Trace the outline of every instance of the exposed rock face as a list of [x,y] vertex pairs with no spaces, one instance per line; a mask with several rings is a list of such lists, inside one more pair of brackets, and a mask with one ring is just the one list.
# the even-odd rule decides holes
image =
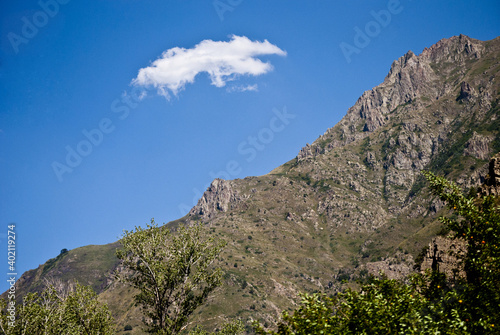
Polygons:
[[221,179],[215,179],[204,193],[195,207],[193,207],[189,213],[190,216],[199,216],[205,219],[210,219],[219,212],[226,212],[238,203],[240,199],[236,191],[234,191],[230,181],[228,181]]
[[413,259],[411,256],[404,258],[402,254],[398,254],[394,257],[390,257],[386,259],[380,261],[374,262],[370,262],[365,265],[366,269],[370,275],[375,276],[379,276],[382,272],[390,279],[403,279],[412,273],[413,263]]
[[445,273],[449,278],[453,278],[455,270],[463,271],[460,267],[460,262],[457,256],[463,254],[465,251],[465,243],[462,241],[449,239],[444,237],[438,236],[431,241],[421,266],[422,273],[429,269]]
[[480,135],[476,132],[474,132],[473,135],[466,144],[465,147],[464,154],[470,156],[474,157],[478,159],[487,160],[490,156],[490,151],[489,144],[492,139],[488,137]]
[[489,171],[484,183],[479,189],[479,195],[485,196],[492,195],[496,196],[500,195],[500,153],[498,153],[490,160],[489,167]]
[[470,101],[476,94],[475,90],[469,84],[465,82],[462,82],[460,90],[460,93],[457,99],[457,101],[462,101],[462,102],[466,101]]
[[425,57],[434,62],[437,63],[445,61],[453,61],[459,64],[463,63],[466,59],[477,59],[481,57],[485,49],[484,45],[481,41],[475,40],[467,36],[461,34],[458,36],[454,36],[448,39],[442,39],[429,48],[425,48],[422,53]]
[[321,153],[321,151],[319,147],[311,147],[310,144],[306,144],[306,146],[301,149],[297,156],[297,160],[302,160],[305,158],[309,157],[313,157]]

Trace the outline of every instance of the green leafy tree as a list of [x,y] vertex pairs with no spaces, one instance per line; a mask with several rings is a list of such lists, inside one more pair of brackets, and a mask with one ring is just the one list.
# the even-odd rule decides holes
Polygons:
[[307,294],[301,294],[301,301],[302,305],[292,314],[289,314],[286,310],[282,314],[282,320],[278,325],[278,332],[268,332],[257,322],[253,323],[257,334],[265,335],[266,334],[278,335],[301,334],[331,334],[334,329],[333,320],[333,313],[335,305],[335,301],[322,294],[315,294],[311,295]]
[[[73,324],[73,328],[71,334],[90,334],[94,335],[103,334],[114,334],[114,328],[110,314],[106,306],[102,306],[98,300],[97,295],[91,288],[77,284],[74,293],[68,295],[64,302],[64,316],[63,321],[67,324]],[[67,320],[71,320],[71,322],[67,322]]]
[[333,298],[327,296],[323,294],[302,295],[302,305],[292,314],[284,312],[282,316],[282,320],[278,325],[278,331],[267,332],[259,324],[255,324],[257,334],[284,335],[329,334],[465,334],[465,323],[460,320],[456,312],[450,316],[437,320],[433,315],[441,313],[439,306],[429,302],[419,291],[416,285],[408,285],[401,281],[382,278],[372,278],[372,282],[361,287],[359,291],[349,289]]
[[177,334],[182,330],[188,319],[195,309],[205,302],[209,294],[221,284],[222,270],[214,265],[226,243],[211,237],[206,238],[206,232],[200,224],[187,227],[182,225],[178,227],[177,232],[173,233],[166,227],[158,227],[154,220],[144,228],[136,227],[135,231],[125,231],[121,240],[122,248],[117,251],[117,255],[122,261],[129,273],[120,277],[140,291],[135,297],[137,303],[143,307],[148,318],[145,320],[149,332],[159,334]]
[[[7,314],[3,313],[0,317],[0,327],[3,334],[10,335],[36,334],[57,335],[107,335],[114,334],[114,323],[107,306],[99,303],[95,292],[89,287],[76,284],[75,288],[65,291],[57,290],[54,286],[50,286],[40,293],[30,293],[25,296],[22,304],[16,306],[16,319],[13,327],[8,324]],[[3,311],[7,302],[3,299],[0,304]]]
[[499,326],[500,314],[500,208],[498,204],[499,199],[492,196],[477,197],[474,195],[466,196],[456,184],[429,172],[424,172],[433,193],[446,203],[448,207],[456,213],[456,217],[439,217],[442,223],[453,232],[452,238],[463,241],[467,247],[464,254],[460,256],[461,265],[464,275],[455,279],[454,286],[460,305],[460,314],[467,323],[471,333],[497,332],[494,328]]

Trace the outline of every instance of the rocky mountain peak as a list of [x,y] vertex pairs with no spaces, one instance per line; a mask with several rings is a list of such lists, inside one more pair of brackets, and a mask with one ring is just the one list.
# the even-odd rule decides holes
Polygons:
[[[457,89],[457,85],[461,85],[461,91],[459,99],[464,102],[468,102],[478,95],[472,84],[461,80],[465,75],[464,69],[467,61],[480,59],[485,51],[486,43],[463,35],[441,40],[433,46],[424,49],[419,56],[410,51],[392,63],[389,73],[381,84],[364,93],[348,111],[346,115],[335,127],[331,128],[313,144],[302,149],[297,157],[297,162],[326,152],[335,147],[341,147],[362,139],[390,122],[398,108],[404,108],[407,113],[418,110],[431,102],[439,99]],[[495,95],[490,92],[484,92],[484,94]],[[485,106],[486,110],[490,106]],[[319,142],[324,144],[319,146]]]
[[[448,77],[450,71],[454,71],[467,60],[480,58],[484,48],[484,42],[472,39],[463,35],[441,40],[429,48],[424,49],[420,55],[416,56],[413,52],[409,51],[393,63],[390,70],[383,83],[369,91],[365,92],[355,105],[347,113],[353,116],[349,120],[355,122],[357,117],[365,120],[364,131],[372,132],[384,124],[390,118],[389,114],[398,106],[413,102],[416,98],[436,100],[448,93],[455,88],[452,83],[443,85],[442,77]],[[470,86],[463,88],[470,90]]]
[[189,216],[197,216],[206,219],[210,219],[219,212],[225,212],[234,207],[239,202],[240,198],[237,191],[234,190],[232,182],[221,179],[215,179],[207,189],[199,200],[196,206],[193,207],[189,213]]
[[480,58],[484,51],[484,44],[483,42],[461,34],[458,36],[454,36],[450,38],[440,40],[435,44],[428,48],[424,48],[420,56],[432,62],[440,62],[444,60],[456,62],[462,62],[467,59],[471,58],[476,59]]

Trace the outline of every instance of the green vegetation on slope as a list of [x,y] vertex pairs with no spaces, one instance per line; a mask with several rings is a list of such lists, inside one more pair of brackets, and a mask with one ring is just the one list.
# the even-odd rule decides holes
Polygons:
[[255,323],[257,333],[263,335],[321,334],[497,334],[500,317],[500,248],[500,213],[499,200],[491,196],[479,198],[465,196],[457,185],[428,172],[424,174],[429,182],[433,193],[438,196],[457,214],[454,218],[446,217],[440,218],[447,228],[453,231],[453,238],[466,243],[466,253],[457,255],[461,262],[451,278],[439,270],[437,263],[425,275],[415,274],[409,279],[409,283],[385,278],[373,278],[370,284],[362,285],[359,290],[348,289],[332,298],[322,294],[302,295],[302,305],[291,314],[284,310],[277,331],[266,331],[260,324]]

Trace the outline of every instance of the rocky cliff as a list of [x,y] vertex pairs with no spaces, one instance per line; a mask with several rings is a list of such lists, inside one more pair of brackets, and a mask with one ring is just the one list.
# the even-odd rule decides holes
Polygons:
[[237,191],[233,190],[232,183],[233,182],[220,179],[215,179],[201,197],[196,206],[191,209],[189,213],[190,216],[197,216],[207,220],[213,218],[220,212],[226,212],[230,209],[232,209],[239,203],[240,199]]
[[484,184],[479,187],[478,195],[482,196],[486,196],[490,195],[495,196],[500,196],[500,154],[497,154],[490,160],[488,172],[486,176]]

